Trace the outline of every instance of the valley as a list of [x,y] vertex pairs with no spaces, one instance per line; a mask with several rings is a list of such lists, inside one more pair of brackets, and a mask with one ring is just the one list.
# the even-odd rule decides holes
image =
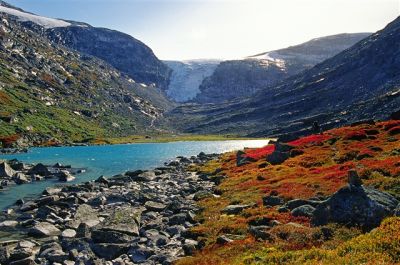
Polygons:
[[[252,24],[240,35],[240,25],[252,20],[241,5],[240,22],[228,25],[229,11],[217,12],[219,4],[240,7],[241,1],[214,3],[209,2],[179,3],[180,7],[202,5],[197,8],[173,13],[173,1],[101,3],[81,12],[74,6],[65,7],[65,19],[42,16],[0,0],[0,265],[142,265],[341,264],[400,264],[400,16],[378,30],[367,26],[357,33],[334,33],[330,27],[339,23],[323,24],[324,18],[319,18],[323,35],[305,38],[307,29],[281,9],[283,19],[273,25]],[[190,51],[220,50],[222,55],[232,47],[247,48],[252,45],[251,34],[257,27],[269,32],[276,27],[281,28],[282,43],[289,38],[282,33],[295,26],[300,25],[291,37],[304,40],[272,49],[264,48],[244,56],[197,59],[161,59],[155,54],[164,49],[178,50],[185,55]],[[99,20],[94,10],[100,10],[102,5],[107,5],[106,15],[119,10],[118,17],[113,18],[120,31],[100,26],[111,22],[104,16]],[[214,6],[202,15],[201,26],[188,21],[208,5]],[[352,19],[340,21],[350,25],[360,18],[361,10],[352,13]],[[229,26],[234,24],[238,29],[233,34],[235,42],[229,38]],[[266,35],[271,48],[276,44],[276,35]],[[125,5],[138,8],[142,12],[118,9]],[[67,17],[87,18],[90,23],[71,20]],[[188,31],[167,35],[182,26]],[[186,17],[188,25],[179,25],[181,17]],[[150,40],[143,37],[149,32],[157,37]],[[267,39],[258,33],[260,42]],[[186,41],[192,41],[192,46],[185,46]],[[225,24],[225,31],[216,30]],[[139,32],[132,37],[128,32]]]

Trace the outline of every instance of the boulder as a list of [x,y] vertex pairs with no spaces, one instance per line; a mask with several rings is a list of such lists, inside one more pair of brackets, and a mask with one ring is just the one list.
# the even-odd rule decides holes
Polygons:
[[11,168],[17,171],[22,171],[27,169],[27,166],[23,163],[16,160],[12,161],[10,161],[10,164]]
[[187,214],[183,213],[179,213],[174,215],[169,218],[169,224],[172,225],[180,225],[185,224],[185,223],[187,219]]
[[297,217],[312,217],[315,210],[315,208],[313,206],[309,205],[303,205],[296,208],[291,211],[292,216]]
[[284,201],[281,197],[276,196],[272,196],[271,195],[263,197],[263,205],[266,206],[274,206],[281,205],[285,202]]
[[29,201],[27,202],[22,204],[21,209],[20,207],[20,211],[24,212],[33,210],[37,208],[38,206],[35,202],[31,201]]
[[32,248],[16,248],[11,252],[9,260],[12,262],[13,261],[17,261],[25,259],[34,255],[33,250]]
[[61,192],[63,190],[60,188],[53,187],[49,187],[47,188],[43,191],[44,196],[45,195],[55,195]]
[[13,179],[17,185],[26,184],[24,183],[29,183],[29,181],[26,175],[22,173],[16,173]]
[[110,181],[104,176],[100,176],[99,178],[95,180],[95,182],[103,184],[108,185]]
[[103,258],[107,260],[112,260],[117,258],[128,251],[129,247],[129,244],[121,244],[103,243],[100,243],[96,244],[92,244],[91,247],[92,250],[98,257]]
[[393,215],[398,204],[399,204],[398,200],[389,194],[384,192],[362,186],[347,185],[336,192],[327,200],[323,202],[317,207],[313,214],[312,221],[313,225],[323,225],[332,222],[355,226],[360,226],[366,229],[376,228],[385,217]]
[[119,232],[100,229],[101,230],[96,230],[92,231],[91,235],[92,239],[95,243],[128,243],[132,241],[135,237],[134,236]]
[[8,248],[4,246],[0,246],[0,264],[6,264],[8,261],[10,255],[9,250]]
[[139,235],[139,227],[141,214],[141,210],[126,206],[127,207],[122,207],[113,211],[104,221],[101,226],[101,229],[105,230],[114,231],[130,235],[137,236]]
[[100,221],[97,214],[97,211],[93,209],[90,205],[85,204],[81,204],[78,208],[75,214],[74,219],[68,222],[66,226],[73,228],[73,229],[77,229],[81,223],[85,223],[86,224],[90,227],[92,227],[98,224],[99,224]]
[[0,222],[0,228],[9,228],[16,227],[18,224],[18,222],[13,220],[5,220],[7,221]]
[[28,172],[28,174],[32,175],[36,174],[42,176],[49,176],[51,173],[46,166],[40,163],[32,167]]
[[9,262],[11,263],[7,263],[10,265],[36,265],[36,263],[33,258],[34,257],[28,257],[28,258],[20,260]]
[[65,170],[61,170],[58,175],[59,181],[68,182],[75,180],[75,178],[69,171]]
[[230,205],[226,207],[222,210],[222,214],[223,213],[231,215],[239,214],[241,212],[245,209],[249,208],[252,206],[251,205],[246,205],[248,204],[244,205]]
[[42,237],[57,236],[61,234],[61,231],[56,227],[54,225],[47,222],[40,222],[32,227],[28,232],[28,235],[34,237]]
[[295,147],[290,146],[290,145],[278,142],[275,144],[275,148],[273,153],[267,156],[266,161],[273,165],[275,165],[280,164],[287,160],[291,156],[290,151]]
[[193,255],[198,247],[198,242],[194,240],[190,239],[185,239],[183,243],[182,247],[184,251],[185,255]]
[[252,162],[255,162],[256,160],[252,158],[245,156],[246,153],[240,150],[240,151],[237,152],[236,157],[236,162],[237,166],[241,166]]
[[164,210],[167,206],[167,205],[157,202],[151,201],[147,201],[144,206],[145,206],[147,210],[151,211],[160,212]]
[[219,236],[216,241],[217,244],[224,245],[233,241],[233,240],[226,236],[227,235],[221,235],[223,236]]
[[147,171],[137,170],[135,171],[129,171],[125,173],[125,175],[130,177],[131,180],[139,182],[147,182],[153,180],[156,176],[155,172],[153,171]]
[[2,162],[1,164],[0,162],[0,178],[12,178],[16,173],[6,162]]
[[268,226],[250,226],[249,229],[249,233],[255,237],[256,239],[263,240],[268,240],[272,238],[271,234],[267,231],[271,228]]
[[142,246],[137,246],[133,247],[129,250],[128,255],[132,261],[132,262],[137,263],[141,263],[145,262],[148,258],[155,254],[154,250],[153,249]]
[[311,200],[299,199],[289,200],[285,205],[285,207],[291,210],[292,210],[301,206],[306,205],[310,205],[314,207],[316,207],[322,202],[318,201]]
[[74,238],[76,235],[77,234],[75,230],[71,229],[67,229],[63,231],[61,235],[64,238]]
[[76,237],[81,238],[89,238],[91,234],[90,229],[90,227],[85,223],[81,223],[78,227],[76,231],[77,231]]
[[183,225],[173,225],[166,228],[167,233],[171,235],[172,236],[179,235],[183,232],[187,230],[186,229]]
[[24,240],[19,242],[18,241],[17,248],[26,248],[31,249],[35,247],[37,245],[34,243],[30,241]]

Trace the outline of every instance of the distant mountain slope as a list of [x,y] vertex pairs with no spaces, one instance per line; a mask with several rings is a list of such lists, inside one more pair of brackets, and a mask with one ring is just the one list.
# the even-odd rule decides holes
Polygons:
[[148,133],[158,129],[152,126],[155,119],[162,117],[164,111],[139,95],[143,87],[102,60],[73,51],[51,42],[29,26],[20,17],[0,12],[0,138],[8,136],[28,136],[30,143],[47,141],[53,138],[60,142],[81,141],[110,136],[118,136]]
[[151,49],[138,40],[126,34],[113,30],[102,28],[97,28],[89,26],[72,25],[68,27],[60,27],[47,29],[46,34],[48,38],[55,42],[89,55],[95,56],[107,62],[122,72],[125,73],[138,82],[144,83],[148,85],[154,83],[161,88],[166,88],[169,81],[170,69],[156,57]]
[[329,58],[350,47],[359,41],[372,34],[370,33],[342,33],[344,34],[339,34],[316,38],[301,44],[288,47],[288,48],[281,49],[259,54],[248,57],[254,59],[267,60],[283,66],[284,67],[289,67],[295,65],[302,66],[306,68],[310,68],[319,63]]
[[348,48],[362,39],[371,34],[369,33],[354,33],[350,34],[341,34],[323,37],[311,40],[302,44],[278,50],[251,56],[244,60],[223,61],[214,72],[214,74],[204,80],[200,87],[201,93],[199,93],[195,99],[196,102],[205,103],[221,102],[227,100],[246,97],[253,95],[254,93],[267,86],[273,85],[282,80],[300,72],[306,70]]
[[83,53],[97,57],[105,61],[120,71],[128,75],[138,82],[148,84],[154,83],[161,88],[166,88],[169,82],[170,69],[158,59],[150,48],[140,41],[127,34],[113,30],[93,27],[86,23],[49,18],[36,15],[14,7],[2,1],[0,3],[0,12],[15,16],[19,22],[25,22],[27,25],[32,24],[42,27],[38,30],[55,43],[63,45]]
[[170,82],[167,90],[166,91],[167,95],[172,99],[178,102],[184,102],[188,101],[192,99],[200,92],[199,87],[203,80],[207,77],[213,74],[214,71],[220,61],[218,60],[189,60],[187,61],[164,61],[164,63],[172,69],[172,73],[170,78]]
[[304,130],[310,127],[313,121],[318,121],[326,128],[363,119],[388,118],[389,114],[400,108],[400,18],[397,18],[382,30],[364,39],[348,49],[310,69],[288,79],[277,85],[268,87],[258,92],[253,98],[242,101],[221,106],[216,105],[199,107],[195,105],[179,107],[172,114],[172,120],[183,113],[186,118],[179,121],[183,129],[189,132],[213,133],[222,132],[236,132],[249,135],[280,135],[286,132],[294,134],[302,134]]

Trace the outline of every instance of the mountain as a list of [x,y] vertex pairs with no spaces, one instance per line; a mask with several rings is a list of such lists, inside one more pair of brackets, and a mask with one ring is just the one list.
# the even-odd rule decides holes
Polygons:
[[362,39],[371,34],[369,33],[353,33],[349,34],[341,34],[317,38],[301,44],[283,49],[263,53],[249,57],[243,60],[237,60],[225,61],[221,63],[210,77],[204,79],[200,87],[201,93],[193,100],[200,103],[215,103],[238,98],[247,97],[252,95],[264,87],[274,85],[280,81],[312,67],[317,64],[335,55],[351,46]]
[[177,102],[186,102],[192,100],[200,92],[199,87],[203,80],[207,77],[213,74],[214,71],[220,61],[218,60],[189,60],[185,61],[163,61],[172,71],[170,82],[166,91],[168,97],[172,99]]
[[[45,30],[65,25],[64,21],[43,18],[27,13],[22,17],[16,10],[12,12],[4,6],[0,6],[0,106],[0,140],[8,138],[16,138],[21,137],[30,144],[66,142],[73,141],[87,141],[101,138],[150,133],[159,130],[162,126],[155,128],[153,124],[155,120],[162,117],[164,110],[142,96],[155,87],[138,83],[129,76],[122,73],[106,62],[95,57],[83,54],[52,42],[42,34],[38,33],[37,27],[41,27]],[[40,23],[32,26],[33,21]]]
[[[237,133],[254,136],[282,136],[285,132],[294,135],[304,134],[314,121],[318,121],[324,129],[357,121],[361,119],[385,119],[393,112],[397,111],[400,106],[400,17],[381,30],[360,41],[350,48],[308,70],[287,79],[276,85],[265,88],[249,99],[223,104],[208,104],[201,106],[194,104],[182,106],[171,112],[170,119],[178,126],[187,132],[206,133]],[[175,121],[179,116],[179,124]]]
[[26,26],[32,26],[52,41],[83,53],[97,57],[105,61],[120,71],[128,75],[136,81],[142,83],[149,85],[155,83],[157,87],[166,88],[169,82],[170,69],[156,57],[150,48],[140,41],[127,34],[104,28],[93,27],[85,23],[48,18],[29,13],[11,6],[4,2],[0,2],[0,11],[14,16]]

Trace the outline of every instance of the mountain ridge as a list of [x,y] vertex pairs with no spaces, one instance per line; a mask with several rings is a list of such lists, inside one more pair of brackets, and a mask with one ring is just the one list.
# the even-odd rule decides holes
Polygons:
[[174,121],[175,115],[179,116],[183,114],[186,118],[181,123],[186,125],[181,127],[185,132],[206,133],[228,133],[235,131],[247,136],[280,136],[284,134],[306,134],[313,122],[317,121],[325,127],[329,128],[354,122],[360,119],[387,119],[391,112],[395,112],[400,104],[399,100],[399,75],[395,72],[400,66],[400,49],[397,44],[396,40],[400,39],[400,18],[398,18],[383,29],[362,40],[350,48],[319,64],[310,69],[289,78],[274,86],[268,87],[258,92],[253,98],[242,101],[204,107],[196,105],[182,106],[171,112],[170,118]]
[[372,33],[360,33],[348,34],[344,33],[316,38],[300,44],[277,50],[262,53],[257,56],[250,56],[241,60],[232,60],[221,62],[211,76],[204,79],[200,87],[200,92],[194,100],[195,102],[204,103],[216,103],[237,98],[248,97],[267,86],[275,85],[282,80],[306,70],[346,49]]

